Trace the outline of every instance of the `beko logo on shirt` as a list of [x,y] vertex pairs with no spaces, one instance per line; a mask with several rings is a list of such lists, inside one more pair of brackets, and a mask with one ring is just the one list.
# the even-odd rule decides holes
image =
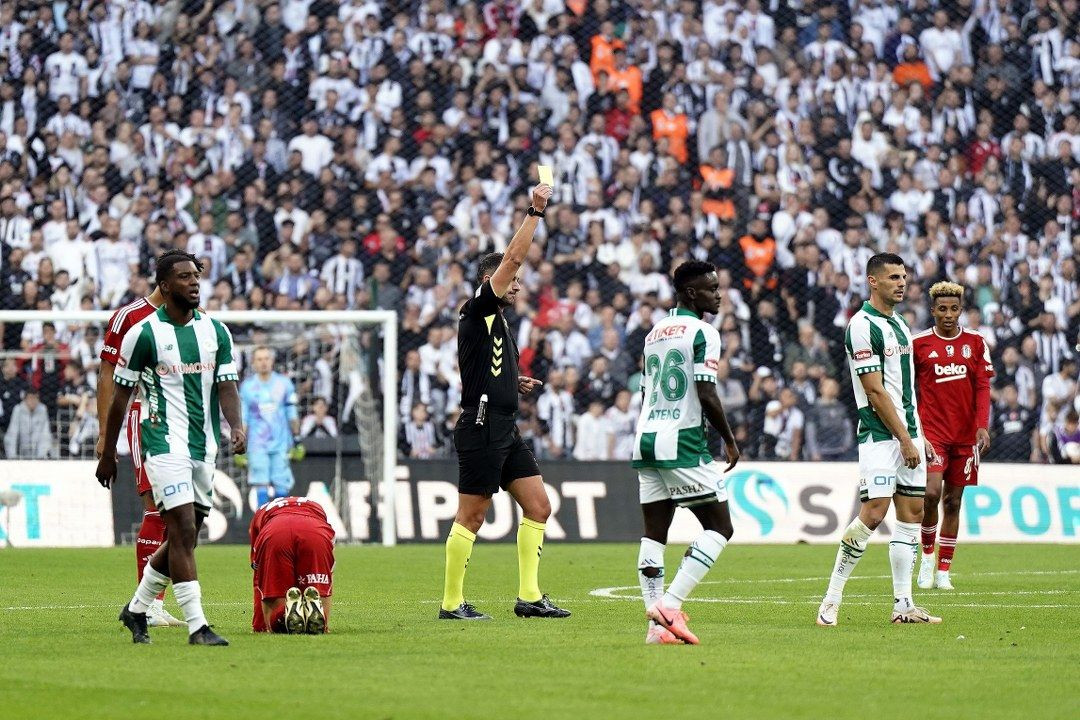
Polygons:
[[966,365],[953,363],[946,365],[941,365],[935,364],[935,375],[940,376],[966,376],[968,370]]

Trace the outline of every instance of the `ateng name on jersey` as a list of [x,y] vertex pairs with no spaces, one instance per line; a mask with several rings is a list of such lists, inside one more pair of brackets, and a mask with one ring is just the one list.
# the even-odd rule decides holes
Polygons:
[[663,420],[667,419],[674,420],[679,420],[681,417],[681,411],[678,407],[673,409],[655,409],[650,411],[648,418],[650,420],[658,419]]
[[216,366],[216,361],[173,364],[160,363],[155,366],[154,371],[159,377],[164,377],[172,373],[185,374],[195,374],[215,370]]

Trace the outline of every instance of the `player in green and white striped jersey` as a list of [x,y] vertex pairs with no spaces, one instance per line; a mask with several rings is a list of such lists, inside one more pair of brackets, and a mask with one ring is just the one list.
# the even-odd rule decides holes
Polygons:
[[137,384],[145,396],[141,435],[144,464],[155,501],[167,526],[167,541],[152,555],[133,598],[121,611],[120,620],[129,628],[135,643],[149,643],[145,610],[171,580],[177,602],[185,614],[191,644],[224,645],[229,644],[210,629],[201,606],[201,588],[197,579],[194,549],[200,528],[210,509],[222,411],[231,428],[232,452],[243,453],[246,445],[241,416],[231,335],[223,324],[198,311],[202,264],[191,254],[173,250],[158,258],[156,279],[165,303],[125,334],[114,375],[115,391],[104,430],[106,450],[99,461],[96,476],[107,489],[116,478],[116,443],[128,401]]
[[[639,578],[649,624],[646,644],[699,643],[687,626],[682,604],[718,558],[733,533],[723,473],[733,469],[740,454],[715,388],[721,341],[717,329],[702,320],[704,313],[717,313],[720,302],[719,281],[713,264],[690,260],[680,265],[672,275],[679,303],[669,316],[656,324],[646,338],[644,350],[643,403],[637,426],[632,464],[639,472],[640,498],[645,528],[639,551]],[[691,509],[704,529],[690,546],[670,587],[664,592],[664,553],[669,527],[677,505]],[[705,423],[706,418],[724,438],[729,465],[722,473],[707,448]]]
[[921,527],[926,479],[926,461],[934,459],[934,450],[922,435],[914,386],[915,378],[912,338],[908,325],[894,307],[905,299],[907,273],[903,260],[893,253],[880,253],[870,258],[865,269],[871,297],[847,324],[845,343],[859,416],[858,431],[861,510],[844,531],[827,592],[818,611],[817,625],[835,626],[844,586],[861,557],[874,530],[883,521],[891,502],[896,508],[896,522],[889,550],[893,581],[894,606],[891,620],[895,623],[938,623],[942,620],[913,605],[911,583]]

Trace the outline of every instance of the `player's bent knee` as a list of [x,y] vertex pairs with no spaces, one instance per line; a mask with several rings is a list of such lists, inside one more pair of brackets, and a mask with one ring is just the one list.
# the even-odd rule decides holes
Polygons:
[[865,511],[864,512],[861,519],[866,526],[871,530],[875,529],[883,522],[886,512],[873,509]]
[[523,515],[534,522],[544,523],[548,520],[551,514],[551,505],[545,494],[544,499],[534,503],[530,503],[529,507],[523,508]]
[[471,532],[476,533],[482,526],[485,520],[486,511],[482,510],[481,511],[460,509],[455,517],[455,522]]

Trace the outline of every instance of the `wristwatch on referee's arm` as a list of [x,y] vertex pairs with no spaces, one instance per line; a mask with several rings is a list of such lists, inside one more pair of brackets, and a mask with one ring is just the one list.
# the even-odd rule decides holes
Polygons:
[[534,207],[530,206],[527,211],[527,215],[541,218],[545,218],[545,211],[537,211]]

